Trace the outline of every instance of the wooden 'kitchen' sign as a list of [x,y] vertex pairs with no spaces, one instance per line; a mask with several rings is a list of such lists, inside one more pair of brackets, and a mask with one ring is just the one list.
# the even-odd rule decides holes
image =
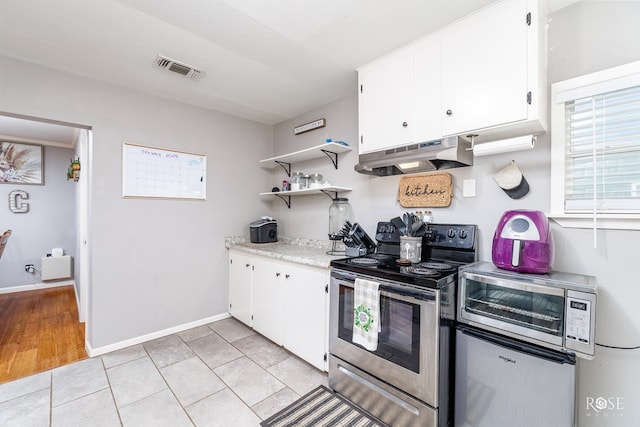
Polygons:
[[452,196],[452,176],[448,173],[441,172],[422,175],[401,177],[398,193],[398,200],[401,206],[406,208],[417,207],[446,207],[451,204]]

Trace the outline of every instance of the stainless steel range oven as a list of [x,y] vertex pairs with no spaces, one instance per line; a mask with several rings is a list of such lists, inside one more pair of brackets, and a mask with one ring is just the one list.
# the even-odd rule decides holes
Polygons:
[[[368,256],[333,261],[330,286],[330,327],[329,386],[336,391],[390,425],[447,426],[453,421],[452,387],[454,371],[453,356],[455,333],[455,295],[458,267],[475,261],[476,227],[472,225],[455,225],[431,224],[425,238],[422,262],[411,265],[397,265],[399,236],[391,223],[378,223],[378,252]],[[354,323],[356,323],[355,284],[357,280],[376,282],[379,290],[379,324],[376,336],[377,346],[373,349],[354,343]]]

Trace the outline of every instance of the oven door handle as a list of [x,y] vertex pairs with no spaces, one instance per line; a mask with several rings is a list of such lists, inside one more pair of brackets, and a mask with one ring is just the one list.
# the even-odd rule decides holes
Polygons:
[[[415,298],[420,300],[429,301],[435,301],[437,292],[429,290],[422,290],[413,288],[406,286],[398,286],[388,285],[383,282],[379,282],[379,291],[384,292],[390,295],[396,295]],[[331,286],[341,286],[343,285],[352,288],[354,288],[355,275],[347,275],[335,272],[332,272],[331,277]]]
[[389,294],[411,297],[422,300],[429,301],[435,301],[435,292],[426,292],[418,290],[408,289],[401,289],[397,287],[389,286],[381,284],[380,283],[379,288],[380,292],[385,292]]

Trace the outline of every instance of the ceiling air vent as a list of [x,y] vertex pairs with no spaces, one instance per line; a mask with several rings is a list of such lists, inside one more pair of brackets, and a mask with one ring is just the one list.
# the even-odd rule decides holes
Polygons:
[[193,80],[197,80],[205,73],[193,67],[164,56],[158,55],[155,61],[155,66],[181,75],[189,78]]

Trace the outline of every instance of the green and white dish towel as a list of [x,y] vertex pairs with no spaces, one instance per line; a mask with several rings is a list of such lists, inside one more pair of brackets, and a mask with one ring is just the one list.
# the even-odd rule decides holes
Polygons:
[[379,283],[363,279],[356,278],[354,285],[354,321],[352,342],[361,345],[366,349],[374,352],[378,346],[378,334],[380,330],[379,318],[380,316],[380,302]]

